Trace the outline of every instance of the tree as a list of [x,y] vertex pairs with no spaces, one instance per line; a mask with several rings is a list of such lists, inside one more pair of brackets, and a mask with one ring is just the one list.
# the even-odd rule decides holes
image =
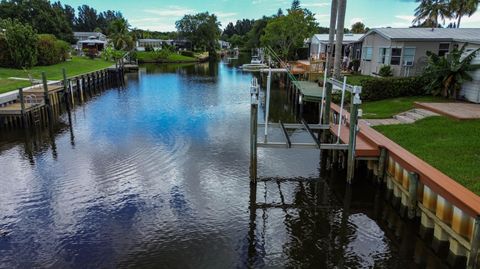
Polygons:
[[314,16],[308,9],[290,9],[287,15],[280,17],[275,17],[269,21],[265,29],[265,33],[261,38],[261,44],[264,46],[269,46],[273,49],[285,60],[292,56],[293,56],[295,49],[303,46],[304,39],[314,34],[317,26]]
[[235,28],[233,23],[231,21],[226,27],[223,32],[222,36],[228,39],[229,38],[230,38],[234,35],[236,34]]
[[280,17],[285,15],[284,14],[283,11],[280,7],[277,12],[276,17]]
[[98,17],[97,12],[95,9],[87,5],[83,5],[78,7],[78,15],[75,19],[75,30],[85,32],[92,32],[97,26]]
[[456,24],[456,28],[460,28],[461,21],[464,16],[470,17],[471,16],[475,13],[477,9],[479,4],[479,0],[451,0],[450,5],[450,10],[453,14],[457,21]]
[[355,34],[359,34],[366,33],[366,29],[365,24],[364,24],[361,22],[358,22],[354,23],[351,27],[351,32]]
[[301,9],[300,1],[298,0],[293,0],[289,12],[292,11],[297,11]]
[[109,30],[111,41],[113,45],[116,50],[130,50],[133,48],[134,42],[133,38],[129,31],[129,25],[128,23],[125,19],[121,18],[120,19],[116,19],[111,22],[110,25]]
[[268,23],[271,19],[271,18],[264,16],[264,17],[258,20],[256,20],[252,28],[248,34],[247,35],[247,39],[248,39],[247,43],[247,47],[250,48],[257,48],[261,46],[261,38],[265,33],[265,29]]
[[47,0],[16,0],[4,1],[6,0],[0,2],[0,18],[5,18],[15,19],[24,24],[30,24],[38,33],[52,34],[61,39],[69,42],[73,42],[73,34],[71,26],[68,20],[61,2],[55,2],[52,4]]
[[444,24],[446,18],[450,18],[452,14],[449,5],[446,0],[417,0],[415,1],[420,2],[419,6],[415,10],[415,18],[413,21],[414,24],[422,25],[422,27],[430,27],[434,28],[438,27],[439,23],[439,17]]
[[186,15],[180,20],[176,22],[176,27],[178,32],[180,36],[189,40],[192,44],[192,48],[200,48],[202,47],[206,49],[211,57],[216,55],[217,42],[220,36],[221,31],[220,24],[217,19],[216,15],[205,12],[203,13],[199,13],[195,15]]
[[34,29],[30,25],[22,23],[16,20],[8,19],[0,20],[0,29],[3,29],[3,34],[0,35],[0,43],[2,44],[0,47],[5,48],[0,53],[0,59],[4,59],[1,63],[3,66],[21,68],[30,68],[36,64],[37,54],[36,44],[37,42],[37,35]]
[[461,49],[455,48],[446,56],[439,56],[431,52],[427,52],[427,56],[429,57],[427,66],[424,72],[423,76],[431,82],[427,86],[427,88],[432,94],[437,95],[441,94],[445,97],[450,97],[457,98],[462,85],[466,81],[471,81],[472,78],[469,72],[474,70],[480,68],[480,65],[472,65],[471,63],[480,49],[478,49],[465,55],[465,49],[467,45],[465,43]]

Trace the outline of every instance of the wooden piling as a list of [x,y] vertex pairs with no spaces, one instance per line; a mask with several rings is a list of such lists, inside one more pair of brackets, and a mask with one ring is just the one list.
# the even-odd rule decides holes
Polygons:
[[68,81],[65,68],[62,69],[63,76],[64,96],[64,100],[66,107],[67,111],[70,111],[70,107],[68,93],[69,95],[68,86],[69,82]]
[[[250,140],[251,149],[250,150],[250,178],[252,183],[256,183],[257,177],[257,130],[258,126],[257,122],[258,118],[258,101],[254,100],[256,101],[252,101],[251,108],[251,122],[250,131],[251,135]],[[255,98],[256,100],[256,97],[251,98]]]
[[52,109],[50,101],[49,93],[48,89],[48,85],[46,76],[45,72],[42,72],[42,77],[44,93],[44,100],[47,111],[48,117],[48,122],[50,125],[53,119],[52,110]]
[[480,237],[480,216],[475,217],[473,233],[471,241],[471,249],[470,254],[468,260],[467,268],[470,269],[476,269],[480,268]]
[[409,193],[408,206],[408,218],[412,219],[415,218],[418,199],[417,194],[418,183],[419,179],[418,174],[409,171],[408,176],[408,182],[409,180],[408,189]]
[[25,129],[28,125],[28,121],[27,116],[25,110],[25,103],[23,91],[23,88],[19,88],[19,99],[21,107],[21,112],[22,124]]

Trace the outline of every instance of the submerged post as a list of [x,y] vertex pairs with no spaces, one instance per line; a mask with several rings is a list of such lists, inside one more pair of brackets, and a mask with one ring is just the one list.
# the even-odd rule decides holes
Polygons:
[[362,88],[358,86],[354,86],[352,94],[352,100],[351,104],[352,104],[350,116],[350,127],[349,142],[348,149],[347,172],[347,182],[351,184],[354,176],[355,164],[355,157],[356,141],[358,117],[359,107],[361,104],[360,94],[362,90]]
[[258,101],[259,87],[257,79],[253,77],[251,88],[251,115],[250,138],[250,175],[251,183],[256,183],[257,177],[257,130],[258,126],[257,122],[258,118]]

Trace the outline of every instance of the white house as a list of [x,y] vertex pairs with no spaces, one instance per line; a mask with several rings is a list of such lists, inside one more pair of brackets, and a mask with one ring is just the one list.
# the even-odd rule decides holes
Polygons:
[[77,41],[77,43],[75,49],[80,50],[84,49],[85,47],[92,46],[96,46],[100,48],[101,47],[100,51],[101,50],[107,45],[107,37],[103,33],[97,32],[74,32],[74,37]]
[[174,41],[172,40],[152,39],[138,39],[136,43],[136,49],[139,51],[146,51],[144,50],[148,47],[151,47],[153,50],[158,51],[156,50],[161,50],[163,46],[167,44],[168,45],[172,46],[174,43]]
[[426,55],[427,51],[433,52],[439,55],[444,55],[448,53],[456,46],[461,46],[467,42],[469,45],[469,49],[480,47],[480,28],[408,28],[379,28],[371,30],[361,38],[362,44],[362,55],[360,68],[363,75],[376,75],[382,66],[389,64],[392,68],[394,76],[413,76],[421,73],[426,64],[428,59]]
[[[323,59],[327,53],[327,49],[329,41],[329,34],[315,34],[310,40],[310,59]],[[361,49],[361,42],[360,40],[363,34],[345,34],[343,42],[344,49],[343,51],[348,53],[351,59],[360,59]]]

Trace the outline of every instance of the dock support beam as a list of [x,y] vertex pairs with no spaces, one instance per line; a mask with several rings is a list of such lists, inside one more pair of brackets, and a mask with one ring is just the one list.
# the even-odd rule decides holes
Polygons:
[[480,260],[480,216],[475,217],[474,225],[473,234],[471,242],[471,248],[470,255],[468,261],[467,268],[470,269],[476,269],[480,268],[480,264],[479,266]]
[[418,199],[417,197],[418,181],[418,174],[411,172],[410,171],[408,178],[409,183],[408,186],[409,195],[408,204],[408,219],[412,219],[416,217],[416,211]]
[[257,142],[258,120],[258,97],[259,89],[258,82],[255,77],[252,81],[251,92],[251,115],[250,138],[250,177],[251,183],[256,183],[257,179]]
[[361,91],[361,87],[355,86],[352,95],[352,100],[351,105],[352,103],[350,118],[350,124],[349,128],[350,132],[349,137],[347,167],[347,182],[351,184],[354,177],[355,163],[355,155],[357,130],[358,116],[358,111],[361,104],[360,95]]
[[48,85],[46,76],[45,72],[42,72],[42,77],[44,93],[44,98],[45,104],[47,111],[49,124],[51,124],[51,123],[53,119],[52,111],[48,89]]
[[68,81],[65,68],[62,69],[63,76],[63,80],[64,92],[63,91],[64,96],[64,100],[66,107],[67,111],[70,111],[70,107],[69,100],[70,99],[68,95],[69,95],[69,81]]
[[21,113],[23,128],[27,128],[28,126],[28,121],[26,116],[25,107],[25,103],[23,91],[23,88],[19,88],[19,97],[21,108]]

